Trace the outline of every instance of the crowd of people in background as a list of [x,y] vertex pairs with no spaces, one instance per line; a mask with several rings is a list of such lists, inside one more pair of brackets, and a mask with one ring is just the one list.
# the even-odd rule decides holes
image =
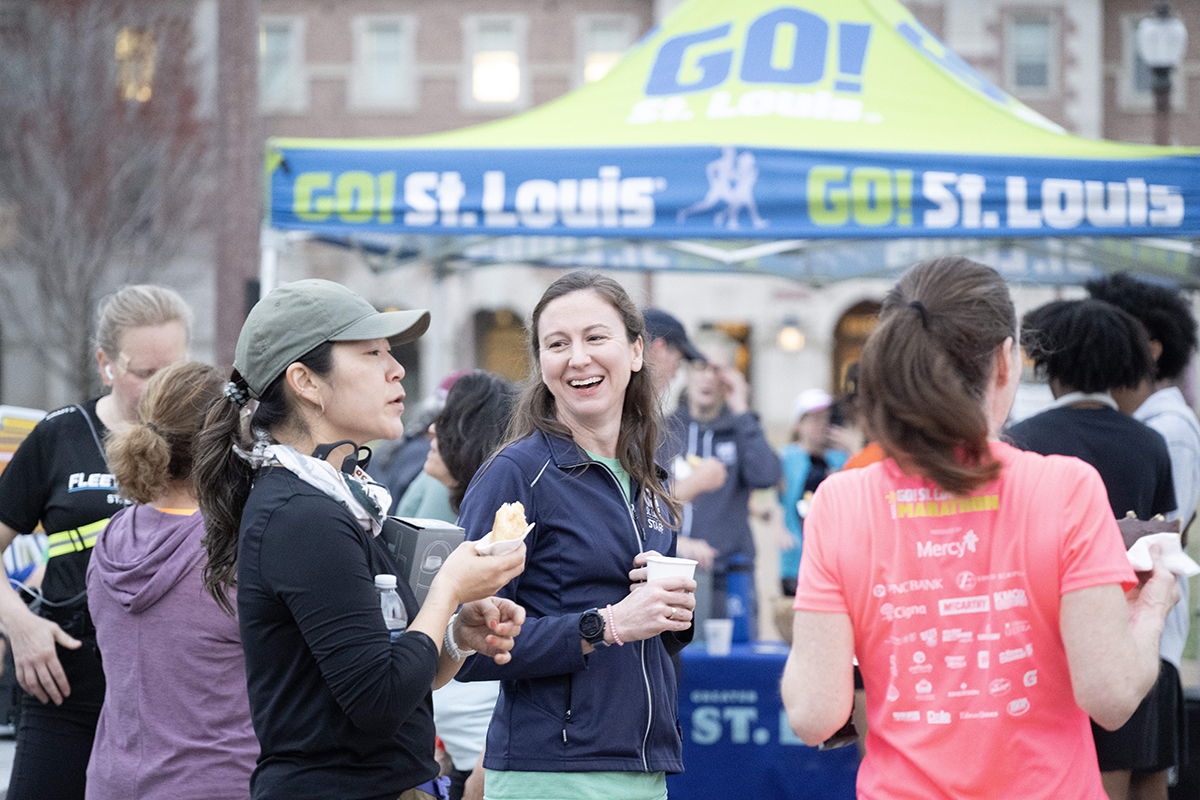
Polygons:
[[[718,330],[689,331],[666,310],[638,307],[618,281],[583,270],[556,279],[535,305],[528,332],[529,378],[522,386],[480,370],[453,372],[403,420],[408,388],[391,346],[416,340],[430,324],[427,311],[382,312],[338,283],[311,279],[278,287],[253,307],[241,331],[231,375],[187,359],[192,312],[176,292],[156,286],[130,286],[109,297],[97,313],[96,361],[107,394],[47,414],[0,475],[0,549],[41,526],[48,535],[45,562],[16,589],[0,581],[0,620],[22,694],[9,798],[485,798],[610,797],[661,800],[668,775],[685,769],[678,717],[678,657],[704,619],[733,618],[740,638],[756,638],[779,599],[781,633],[792,645],[781,686],[791,728],[809,745],[841,737],[853,712],[866,748],[857,780],[861,796],[1163,798],[1188,749],[1180,670],[1188,629],[1187,583],[1155,560],[1151,573],[1133,573],[1117,520],[1163,516],[1187,533],[1200,497],[1200,426],[1184,394],[1198,336],[1189,301],[1178,291],[1120,274],[1088,283],[1089,298],[1053,301],[1018,318],[1006,285],[994,270],[959,257],[917,264],[887,295],[877,328],[842,386],[818,387],[799,374],[786,442],[776,449],[755,410],[738,343]],[[997,599],[966,611],[979,626],[949,647],[994,678],[1008,713],[979,711],[951,666],[905,672],[929,622],[896,614],[890,587],[900,587],[913,616],[955,601],[941,586]],[[400,575],[398,621],[381,615],[378,577],[400,574],[383,532],[392,517],[440,520],[463,528],[466,540],[445,559],[422,602]],[[1055,397],[1049,409],[1011,425],[1010,412],[1026,362]],[[519,501],[530,527],[508,552],[485,555],[499,507]],[[646,581],[649,557],[691,558],[696,577]],[[757,562],[767,556],[779,563],[768,584],[754,581]],[[773,492],[773,509],[755,521],[751,496]],[[937,695],[939,725],[914,725]],[[948,546],[963,558],[935,565],[927,554]],[[1004,637],[1006,657],[973,646]]]

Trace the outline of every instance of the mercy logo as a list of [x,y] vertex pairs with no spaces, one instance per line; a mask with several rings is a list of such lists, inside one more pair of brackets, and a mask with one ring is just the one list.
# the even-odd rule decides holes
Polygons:
[[927,724],[950,724],[951,720],[951,716],[949,712],[944,710],[936,711],[931,710],[927,712],[926,718]]
[[993,593],[996,610],[1006,610],[1015,607],[1028,607],[1026,592],[1022,589],[1012,589],[1010,590],[998,591]]
[[920,711],[907,711],[903,712],[893,712],[893,717],[895,721],[902,722],[919,722],[921,718]]
[[889,621],[894,621],[898,619],[907,619],[917,615],[923,615],[927,614],[926,606],[922,605],[915,605],[903,607],[896,607],[889,603],[885,603],[880,610],[882,615]]
[[987,595],[939,600],[939,615],[950,615],[970,613],[982,613],[990,611],[990,599]]
[[931,540],[917,543],[917,556],[922,558],[929,557],[955,556],[961,558],[968,552],[975,553],[979,537],[970,529],[960,542],[937,543]]

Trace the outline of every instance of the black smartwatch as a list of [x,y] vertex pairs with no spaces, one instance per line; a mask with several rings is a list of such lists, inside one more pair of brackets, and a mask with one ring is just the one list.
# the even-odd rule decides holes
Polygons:
[[605,630],[605,619],[602,613],[597,609],[593,608],[581,614],[579,620],[579,629],[581,637],[595,648],[607,647],[607,643],[604,638]]

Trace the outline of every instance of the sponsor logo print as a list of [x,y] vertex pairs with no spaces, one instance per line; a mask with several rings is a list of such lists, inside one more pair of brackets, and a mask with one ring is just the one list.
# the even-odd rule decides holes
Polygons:
[[1006,622],[1004,632],[1006,636],[1013,636],[1030,631],[1030,624],[1022,619],[1010,622]]
[[1026,687],[1031,687],[1037,684],[1037,670],[1035,669],[1025,673],[1023,677],[1023,685]]
[[965,711],[959,713],[959,720],[980,719],[988,719],[998,717],[998,712],[994,711],[983,711],[975,712]]
[[931,695],[933,690],[932,684],[928,679],[923,679],[916,684],[915,689],[918,695]]
[[994,641],[1000,639],[1000,634],[997,632],[992,632],[988,626],[984,631],[977,634],[977,639],[980,641]]
[[894,646],[898,646],[915,642],[917,638],[917,633],[910,633],[903,636],[896,636],[892,635],[888,636],[886,640],[887,644]]
[[971,571],[962,571],[957,575],[955,583],[958,588],[963,591],[970,591],[974,589],[977,584],[976,576]]
[[926,713],[926,720],[928,724],[949,724],[951,721],[951,716],[949,712],[944,710],[935,711],[931,710]]
[[937,643],[937,628],[932,628],[921,632],[920,637],[928,647],[934,647]]
[[975,553],[979,537],[970,529],[959,542],[938,543],[931,540],[917,543],[917,554],[918,558],[952,556],[961,558],[968,552]]
[[892,677],[896,677],[898,674],[897,660],[895,654],[891,654],[889,657],[890,673]]
[[1011,716],[1017,717],[1022,715],[1029,711],[1030,707],[1030,701],[1026,698],[1018,698],[1008,703],[1007,708],[1007,713]]
[[945,656],[945,662],[948,669],[962,669],[966,667],[966,657],[959,655],[953,655],[951,656]]
[[899,692],[897,688],[893,685],[889,685],[886,696],[889,702],[895,702],[899,697]]
[[942,630],[942,643],[953,642],[971,643],[975,637],[972,631],[965,631],[959,628],[947,629]]
[[1026,644],[1025,647],[1002,651],[999,655],[999,663],[1003,664],[1018,660],[1032,656],[1032,644]]
[[989,694],[996,696],[1007,694],[1011,689],[1011,681],[1004,678],[998,678],[990,681],[988,688]]
[[1025,591],[1022,589],[1012,589],[994,592],[993,595],[996,610],[1005,610],[1016,607],[1027,607],[1028,603]]
[[912,657],[914,663],[918,664],[922,664],[926,662],[926,657],[923,651],[915,651]]
[[933,579],[919,579],[903,581],[897,583],[877,584],[873,586],[872,592],[875,597],[881,598],[888,594],[904,594],[919,591],[936,591],[944,589],[942,579],[935,578]]
[[974,689],[968,689],[968,684],[964,682],[960,684],[959,690],[947,692],[949,697],[957,697],[978,696],[981,691]]
[[898,619],[908,619],[914,616],[927,614],[926,606],[922,605],[903,606],[897,607],[890,603],[884,603],[880,610],[882,615],[889,621],[894,621]]
[[893,712],[893,717],[895,721],[902,722],[920,722],[921,716],[919,709],[914,711]]
[[984,613],[991,610],[990,598],[986,595],[969,597],[946,599],[939,600],[939,614],[944,616],[949,615],[972,613]]
[[977,666],[981,669],[987,669],[990,665],[990,651],[977,651]]

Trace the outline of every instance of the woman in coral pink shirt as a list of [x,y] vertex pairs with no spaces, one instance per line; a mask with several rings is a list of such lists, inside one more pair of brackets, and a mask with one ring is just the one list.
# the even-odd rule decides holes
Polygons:
[[1157,678],[1157,643],[1176,590],[1170,575],[1158,565],[1139,590],[1097,472],[1080,460],[1021,452],[996,440],[1013,401],[1021,366],[1014,308],[1003,278],[989,268],[958,257],[920,263],[892,289],[860,363],[860,400],[870,429],[890,458],[862,469],[836,474],[821,484],[810,511],[795,607],[794,640],[781,687],[791,726],[802,740],[815,745],[837,730],[850,714],[853,691],[851,656],[858,658],[865,685],[869,731],[857,789],[861,798],[1040,798],[1101,800],[1105,798],[1087,717],[1110,729],[1120,726]]

